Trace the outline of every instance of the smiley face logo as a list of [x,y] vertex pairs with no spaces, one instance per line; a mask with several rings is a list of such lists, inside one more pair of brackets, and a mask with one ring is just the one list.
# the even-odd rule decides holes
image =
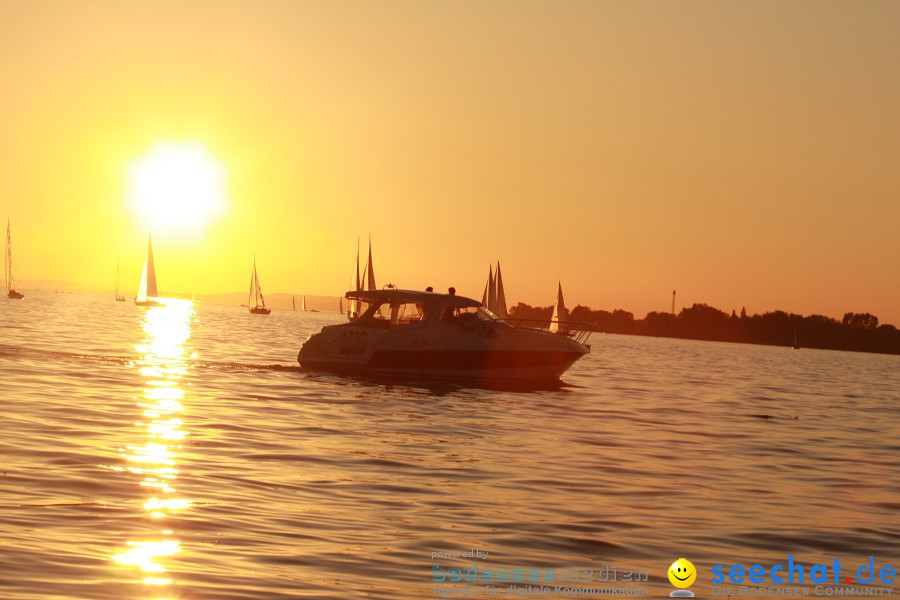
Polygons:
[[697,572],[693,564],[684,558],[680,558],[672,563],[667,573],[669,580],[674,587],[679,588],[687,588],[695,582]]

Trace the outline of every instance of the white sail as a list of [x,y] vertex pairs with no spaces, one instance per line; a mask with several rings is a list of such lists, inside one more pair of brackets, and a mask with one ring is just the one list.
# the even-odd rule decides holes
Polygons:
[[561,283],[559,283],[557,300],[554,306],[553,313],[548,331],[555,332],[565,330],[565,326],[564,322],[567,316],[567,311],[564,303],[563,294],[561,288]]
[[503,286],[500,265],[498,260],[496,274],[496,294],[495,309],[493,312],[502,319],[506,319],[508,315],[507,312],[507,307],[505,293]]
[[140,302],[144,302],[151,298],[158,297],[157,286],[152,248],[152,239],[148,235],[148,249],[146,258],[143,266],[136,300]]
[[147,263],[145,258],[143,266],[140,280],[136,297],[136,301],[141,302],[145,302],[147,299]]
[[152,241],[148,235],[147,276],[147,296],[153,298],[158,297],[157,283],[156,278],[154,260],[152,250]]

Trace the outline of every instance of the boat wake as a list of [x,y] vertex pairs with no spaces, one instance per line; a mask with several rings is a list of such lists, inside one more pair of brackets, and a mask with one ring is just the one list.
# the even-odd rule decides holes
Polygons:
[[[132,364],[141,359],[141,355],[121,355],[67,352],[5,345],[0,344],[0,358],[50,361],[57,360],[84,361],[93,361],[126,365]],[[201,368],[243,371],[304,371],[299,365],[280,364],[240,363],[241,362],[194,360],[189,359],[184,362],[190,366]]]
[[[312,378],[346,383],[351,382],[364,385],[417,387],[430,390],[439,395],[462,389],[480,389],[522,393],[574,389],[581,387],[559,381],[531,382],[478,379],[469,380],[447,379],[438,377],[405,375],[401,377],[389,375],[341,375],[304,368],[296,364],[260,363],[187,359],[184,363],[193,368],[237,372],[293,372]],[[46,362],[70,361],[77,362],[97,362],[127,366],[136,364],[143,358],[139,354],[130,355],[68,352],[0,344],[0,359],[27,360]]]

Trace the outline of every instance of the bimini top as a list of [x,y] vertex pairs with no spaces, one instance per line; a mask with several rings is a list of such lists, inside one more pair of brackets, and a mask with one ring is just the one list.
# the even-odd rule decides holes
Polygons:
[[481,307],[481,302],[462,296],[414,290],[392,289],[383,289],[381,290],[367,290],[349,291],[344,295],[348,299],[357,299],[372,304],[383,303],[408,302],[431,303],[439,300],[444,306],[461,307]]

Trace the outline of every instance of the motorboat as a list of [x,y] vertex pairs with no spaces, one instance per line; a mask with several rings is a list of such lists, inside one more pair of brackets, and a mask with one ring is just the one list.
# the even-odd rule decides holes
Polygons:
[[346,299],[366,307],[365,311],[352,322],[328,326],[308,338],[299,351],[298,361],[303,368],[358,375],[432,377],[468,380],[557,382],[561,375],[590,350],[586,343],[591,331],[585,327],[570,326],[556,333],[500,319],[478,301],[458,295],[399,289],[356,290],[345,293]]

